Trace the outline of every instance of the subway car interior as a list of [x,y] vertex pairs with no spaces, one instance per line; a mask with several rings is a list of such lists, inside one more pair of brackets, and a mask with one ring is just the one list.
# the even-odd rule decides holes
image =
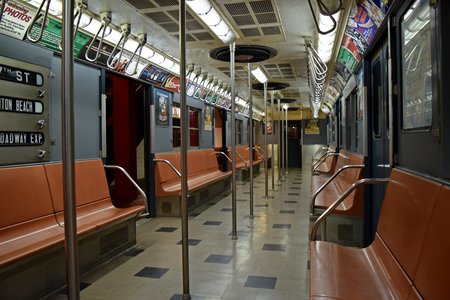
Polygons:
[[450,299],[450,177],[450,84],[450,62],[445,55],[450,48],[445,32],[450,25],[450,1],[435,0],[0,0],[0,300],[43,299],[134,299],[196,300],[331,299]]

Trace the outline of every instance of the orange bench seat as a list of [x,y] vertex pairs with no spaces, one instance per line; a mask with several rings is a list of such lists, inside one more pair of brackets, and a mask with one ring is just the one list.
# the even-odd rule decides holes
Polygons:
[[406,299],[410,300],[421,299],[446,299],[450,294],[450,261],[448,257],[450,250],[450,239],[444,230],[450,227],[450,187],[399,169],[393,169],[386,191],[375,238],[371,245],[365,248],[352,248],[321,241],[312,241],[310,255],[310,299]]
[[[44,250],[63,243],[65,237],[64,233],[62,170],[61,163],[50,164],[0,168],[0,266],[8,265]],[[114,223],[122,221],[127,218],[132,218],[145,209],[145,204],[134,204],[127,208],[116,208],[111,201],[104,169],[101,160],[91,160],[87,161],[77,161],[75,165],[76,187],[76,204],[77,230],[79,235],[85,234]]]

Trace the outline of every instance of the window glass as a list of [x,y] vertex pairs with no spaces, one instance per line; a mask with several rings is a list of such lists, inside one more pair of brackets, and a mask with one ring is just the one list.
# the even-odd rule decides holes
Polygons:
[[430,23],[430,10],[429,1],[425,0],[416,0],[406,12],[401,20],[401,34],[402,80],[402,126],[404,130],[423,129],[430,127],[432,123],[432,103],[431,46]]

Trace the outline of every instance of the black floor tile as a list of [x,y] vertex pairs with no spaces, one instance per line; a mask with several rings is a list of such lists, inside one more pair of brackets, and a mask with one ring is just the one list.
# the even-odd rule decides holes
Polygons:
[[196,212],[192,212],[194,213],[189,213],[189,216],[194,217],[196,217],[200,215],[202,213]]
[[214,263],[228,264],[233,258],[233,256],[229,255],[217,255],[211,254],[205,261],[205,262]]
[[280,210],[279,213],[282,214],[295,214],[295,210]]
[[255,207],[269,207],[269,205],[267,204],[256,204]]
[[157,230],[155,231],[158,232],[173,232],[179,228],[176,227],[162,227]]
[[298,187],[293,187],[289,188],[295,190],[293,189],[298,190],[302,189],[299,187]]
[[222,222],[220,221],[207,221],[203,223],[203,225],[207,225],[218,226],[222,224]]
[[128,256],[134,256],[132,257],[136,256],[145,250],[146,249],[139,248],[135,248],[137,247],[130,249],[123,254],[123,255]]
[[248,200],[246,199],[236,199],[236,201],[245,202]]
[[243,192],[243,194],[250,194],[250,192]]
[[140,277],[154,278],[157,279],[161,278],[169,269],[167,268],[146,267],[145,267],[142,270],[135,274],[135,276]]
[[[175,294],[168,300],[182,300],[182,294]],[[193,295],[190,295],[191,298],[189,299],[194,300],[203,300],[206,298],[202,297]]]
[[227,212],[231,212],[232,210],[232,208],[222,208],[221,211]]
[[[191,246],[196,246],[203,240],[195,239],[188,239],[188,245]],[[183,244],[182,243],[182,241],[180,241],[176,244],[179,245]]]
[[282,252],[286,251],[286,245],[284,244],[264,244],[262,250],[273,251],[282,251]]
[[277,279],[276,277],[254,276],[248,276],[248,277],[244,285],[244,287],[262,288],[269,289],[275,289],[275,287]]
[[296,195],[297,196],[301,194],[297,193],[288,193],[288,195]]
[[297,201],[291,200],[288,200],[284,201],[284,203],[290,204],[294,204],[299,202]]
[[291,226],[293,225],[289,224],[273,224],[272,228],[279,229],[291,229]]

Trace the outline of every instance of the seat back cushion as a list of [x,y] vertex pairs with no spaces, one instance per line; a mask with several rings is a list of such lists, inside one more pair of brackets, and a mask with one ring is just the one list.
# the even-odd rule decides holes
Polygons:
[[[179,180],[179,176],[165,163],[161,162],[157,162],[155,165],[155,176],[156,182],[162,183],[173,180]],[[154,158],[168,160],[177,170],[181,172],[181,166],[179,156],[179,152],[172,152],[170,153],[156,153]]]
[[0,168],[0,229],[8,226],[53,214],[53,208],[49,189],[43,165],[28,166],[5,168]]
[[417,289],[424,299],[448,299],[450,295],[450,261],[449,257],[450,253],[450,234],[447,232],[450,227],[450,187],[444,185],[440,191],[432,214],[431,221],[428,228],[425,241],[419,259],[419,264],[414,282]]
[[208,162],[204,150],[191,150],[193,151],[188,151],[188,162],[187,160],[188,168],[188,176],[198,174],[207,170],[208,168]]
[[[77,161],[75,164],[75,177],[76,199],[76,206],[81,206],[90,203],[110,198],[109,188],[106,177],[102,161],[98,159],[94,160],[89,160]],[[54,163],[52,164],[46,164],[45,169],[47,176],[55,212],[59,212],[64,209],[63,192],[63,178],[62,163]]]
[[440,186],[438,183],[429,180],[399,169],[393,169],[391,173],[390,181],[387,186],[380,215],[377,232],[403,268],[410,278],[414,278],[418,263],[418,258],[422,247],[433,209]]
[[203,159],[204,159],[207,166],[206,169],[209,171],[218,171],[219,169],[219,167],[216,153],[215,153],[214,149],[205,149],[203,153],[204,153],[204,155]]

